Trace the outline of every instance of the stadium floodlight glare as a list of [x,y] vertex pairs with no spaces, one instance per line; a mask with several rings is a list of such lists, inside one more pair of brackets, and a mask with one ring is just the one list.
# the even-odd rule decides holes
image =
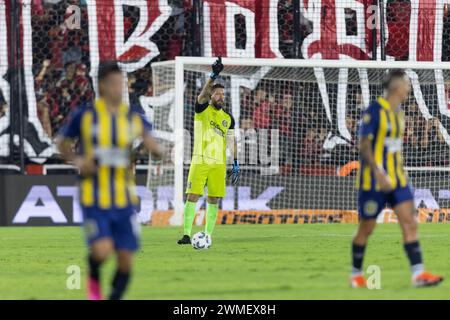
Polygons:
[[[448,166],[450,137],[446,128],[450,128],[450,112],[448,101],[450,90],[450,62],[374,61],[352,60],[318,60],[223,58],[224,69],[217,81],[226,87],[226,107],[234,116],[239,134],[239,157],[243,174],[241,182],[242,189],[234,190],[241,196],[255,197],[254,192],[276,193],[276,187],[290,188],[290,194],[297,194],[296,200],[283,195],[270,203],[270,209],[315,209],[354,210],[356,206],[354,184],[357,161],[356,135],[358,123],[361,113],[373,99],[383,94],[382,82],[387,69],[405,69],[411,80],[411,96],[404,108],[406,116],[406,135],[403,154],[407,170],[414,185],[418,188],[436,191],[449,189],[450,170]],[[172,149],[172,160],[161,163],[149,161],[147,185],[154,197],[154,209],[159,210],[175,210],[170,223],[177,225],[181,224],[184,204],[184,191],[189,164],[192,140],[189,133],[193,125],[193,106],[215,58],[193,57],[178,57],[173,61],[152,63],[154,96],[150,100],[142,96],[141,101],[155,127],[155,135]],[[279,157],[276,164],[260,161],[263,152],[274,153],[274,149],[261,151],[262,130],[254,130],[261,126],[260,119],[253,112],[257,110],[269,112],[269,129],[277,131],[276,135],[269,134],[269,144],[275,137],[279,143],[278,147]],[[227,209],[249,209],[253,205],[250,200],[240,204],[235,198],[239,196],[235,194],[222,205]],[[264,210],[265,206],[257,205],[254,209]],[[256,163],[248,158],[257,155]],[[276,170],[265,170],[268,166]]]

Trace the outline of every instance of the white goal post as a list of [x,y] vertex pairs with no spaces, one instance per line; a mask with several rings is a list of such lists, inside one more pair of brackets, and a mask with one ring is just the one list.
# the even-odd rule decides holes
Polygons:
[[[226,107],[235,117],[238,128],[258,132],[254,144],[261,140],[260,129],[277,130],[280,152],[279,169],[263,174],[261,168],[261,158],[247,165],[245,158],[242,164],[244,180],[242,189],[235,189],[235,194],[222,205],[224,210],[309,209],[326,210],[329,202],[336,201],[338,210],[353,210],[354,206],[350,207],[355,193],[348,177],[344,183],[339,180],[340,168],[354,160],[354,150],[347,147],[355,143],[355,119],[359,118],[358,112],[377,96],[382,93],[381,82],[386,70],[397,68],[405,69],[412,82],[411,100],[406,104],[418,114],[408,115],[408,119],[415,126],[408,133],[408,139],[405,157],[409,172],[413,172],[417,179],[419,187],[425,189],[429,185],[430,192],[440,194],[450,188],[450,182],[444,181],[446,177],[450,177],[448,162],[444,158],[449,156],[450,136],[447,130],[447,117],[450,121],[449,95],[450,81],[450,62],[373,61],[351,60],[315,60],[223,58],[224,70],[217,81],[226,86]],[[178,57],[173,61],[152,63],[154,96],[168,100],[157,107],[148,104],[145,109],[155,126],[156,133],[172,150],[172,160],[162,164],[154,163],[150,158],[147,185],[154,196],[154,211],[173,210],[174,214],[170,221],[174,225],[181,225],[184,206],[184,190],[191,145],[186,140],[187,124],[193,116],[193,104],[210,71],[210,67],[216,58],[192,57]],[[265,197],[275,196],[277,188],[292,189],[279,200]],[[268,192],[273,194],[261,196],[261,204],[254,203],[253,189],[258,189],[259,195]],[[245,132],[239,150],[246,150],[249,139]],[[295,193],[312,193],[295,200],[289,200]],[[439,205],[437,199],[435,204],[425,198],[425,205]],[[356,114],[348,115],[351,104]],[[416,118],[424,128],[417,129]],[[331,190],[329,184],[334,184],[338,191]],[[283,104],[289,104],[291,109],[286,111]],[[267,109],[271,112],[269,116],[263,114]],[[333,169],[337,176],[329,179],[333,174]],[[314,152],[321,154],[316,158]]]

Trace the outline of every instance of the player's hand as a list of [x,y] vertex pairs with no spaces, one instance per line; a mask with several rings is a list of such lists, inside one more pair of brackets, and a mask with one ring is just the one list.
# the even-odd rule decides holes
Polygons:
[[75,157],[74,164],[78,167],[81,176],[91,176],[95,174],[97,168],[94,159],[92,158],[77,157],[76,159]]
[[222,63],[222,58],[219,56],[217,60],[213,63],[212,67],[212,71],[210,75],[210,79],[211,78],[214,80],[218,77],[220,73],[223,69],[224,67]]
[[391,181],[389,177],[385,171],[381,168],[378,168],[375,172],[375,176],[376,180],[379,184],[382,192],[389,192],[393,190],[393,186]]
[[237,160],[234,160],[233,166],[231,170],[230,169],[227,175],[227,179],[231,179],[232,184],[235,185],[238,183],[239,179],[239,172],[240,170],[239,165]]

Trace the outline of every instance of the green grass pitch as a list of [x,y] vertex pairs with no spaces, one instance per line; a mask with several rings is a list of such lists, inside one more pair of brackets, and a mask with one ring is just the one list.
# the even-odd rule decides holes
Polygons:
[[[190,246],[178,246],[176,242],[182,229],[169,227],[162,228],[142,227],[142,248],[137,254],[134,274],[126,298],[131,299],[450,299],[450,224],[420,225],[422,248],[427,269],[445,276],[447,280],[439,287],[415,289],[411,287],[408,263],[403,251],[399,225],[379,225],[369,244],[364,266],[377,265],[381,268],[381,290],[352,290],[348,286],[350,243],[356,225],[251,225],[217,226],[211,250],[197,251]],[[0,229],[0,299],[85,299],[85,261],[86,251],[81,230],[77,227],[10,227]],[[82,274],[81,289],[68,290],[66,286],[67,268],[71,265],[80,265]],[[114,265],[110,260],[103,270],[103,283],[106,289],[111,279]]]

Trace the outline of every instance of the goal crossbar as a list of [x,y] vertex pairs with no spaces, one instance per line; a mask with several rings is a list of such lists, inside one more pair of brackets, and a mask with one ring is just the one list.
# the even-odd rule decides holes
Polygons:
[[[258,58],[221,58],[224,65],[257,67],[259,66],[282,67],[294,67],[317,68],[349,68],[382,69],[392,69],[396,68],[405,69],[418,69],[429,70],[450,69],[450,62],[418,61],[386,61],[364,60],[329,60],[307,59],[282,59],[276,58],[272,59]],[[174,62],[184,65],[190,64],[201,65],[210,65],[214,62],[216,58],[202,57],[177,56]],[[174,63],[172,59],[171,61],[157,62],[153,64],[155,66]]]

